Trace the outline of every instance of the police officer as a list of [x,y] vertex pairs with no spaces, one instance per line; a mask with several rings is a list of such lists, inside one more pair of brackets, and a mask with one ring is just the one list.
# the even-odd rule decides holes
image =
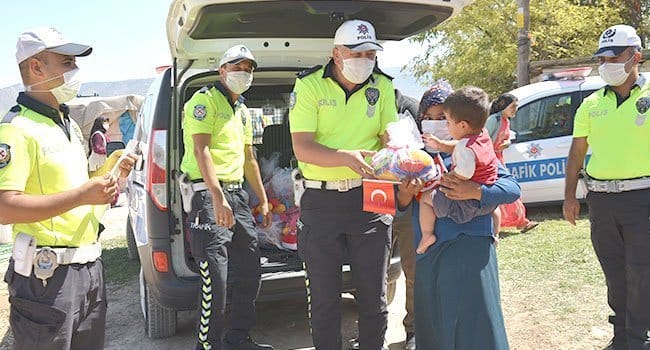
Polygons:
[[[249,88],[253,78],[252,73],[257,64],[250,50],[241,44],[228,49],[220,60],[219,81],[196,92],[185,105],[183,123],[185,151],[180,168],[192,181],[195,192],[187,222],[191,235],[191,251],[198,265],[202,283],[199,298],[199,316],[197,349],[272,349],[272,346],[255,344],[249,336],[249,330],[255,325],[255,302],[260,286],[260,255],[253,217],[248,204],[248,195],[242,188],[244,176],[260,200],[265,226],[270,222],[268,200],[263,187],[258,165],[253,154],[251,117],[241,94]],[[233,282],[228,329],[222,337],[226,299],[228,264],[233,261]]]
[[306,189],[301,200],[301,216],[298,225],[298,251],[306,265],[312,335],[315,347],[320,350],[341,349],[341,267],[346,257],[351,266],[359,311],[359,337],[360,349],[382,349],[387,323],[386,290],[386,276],[391,238],[389,228],[392,218],[362,211],[362,177],[369,177],[373,170],[363,159],[381,148],[387,139],[386,124],[397,120],[395,94],[391,80],[376,68],[376,51],[383,49],[377,42],[372,24],[362,20],[348,20],[336,30],[332,58],[325,67],[317,66],[299,75],[291,98],[290,125],[294,150],[303,176]]
[[587,165],[584,180],[588,189],[587,200],[591,225],[591,237],[593,246],[604,273],[608,289],[608,302],[615,314],[609,318],[614,328],[614,336],[608,348],[634,350],[650,348],[647,331],[650,323],[650,176],[650,83],[643,76],[639,75],[638,66],[641,59],[641,41],[634,28],[626,25],[616,25],[604,31],[600,37],[599,48],[595,55],[600,61],[599,74],[608,85],[586,98],[577,111],[574,123],[573,140],[568,160],[563,210],[565,218],[573,225],[578,217],[580,205],[576,197],[576,188],[587,150],[591,147],[592,153]]
[[[52,27],[38,27],[24,33],[18,39],[16,56],[25,89],[17,98],[17,105],[4,116],[0,125],[0,224],[13,224],[14,246],[12,257],[5,278],[9,289],[10,317],[15,349],[102,349],[104,344],[106,305],[105,287],[100,245],[97,241],[100,225],[98,220],[117,192],[116,181],[109,175],[89,179],[82,134],[79,127],[69,116],[65,103],[76,96],[80,86],[77,76],[76,57],[89,55],[93,49],[89,46],[71,43]],[[121,175],[126,176],[132,167],[135,159],[130,155],[120,165]]]

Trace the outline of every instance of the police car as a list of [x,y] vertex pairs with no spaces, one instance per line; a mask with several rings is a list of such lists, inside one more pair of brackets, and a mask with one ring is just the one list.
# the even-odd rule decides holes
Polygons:
[[[606,85],[599,76],[589,76],[585,78],[574,73],[590,73],[580,69],[573,69],[556,74],[561,80],[540,82],[518,88],[509,92],[519,98],[519,109],[511,122],[511,129],[515,134],[512,145],[504,151],[504,159],[510,172],[517,177],[522,189],[522,200],[526,203],[556,203],[564,200],[564,181],[566,170],[566,163],[572,140],[573,120],[577,109],[585,97]],[[580,200],[587,194],[581,183],[577,191],[577,196]],[[643,73],[649,79],[650,73]]]
[[[183,149],[181,122],[183,105],[197,90],[218,80],[218,62],[225,50],[237,44],[244,44],[252,51],[258,63],[252,87],[245,94],[247,106],[255,113],[282,115],[288,111],[289,99],[297,73],[316,65],[326,63],[331,54],[335,29],[346,19],[361,18],[374,23],[379,40],[399,40],[427,30],[457,13],[473,0],[289,1],[260,1],[174,0],[171,5],[165,28],[174,64],[155,79],[146,95],[137,123],[134,138],[140,142],[137,152],[142,158],[131,173],[128,184],[129,216],[126,229],[131,255],[141,260],[140,291],[147,334],[153,338],[168,337],[176,332],[176,311],[196,309],[199,286],[198,268],[190,253],[179,191],[174,176],[179,170]],[[305,297],[304,275],[301,262],[296,253],[277,250],[263,252],[261,299]],[[394,248],[388,271],[388,300],[392,299],[395,291],[395,282],[401,272],[399,258]],[[353,291],[349,266],[343,266],[343,289]],[[265,148],[275,145],[261,145]]]

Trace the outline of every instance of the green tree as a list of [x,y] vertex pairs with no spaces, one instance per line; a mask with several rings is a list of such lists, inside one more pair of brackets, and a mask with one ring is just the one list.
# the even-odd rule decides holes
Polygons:
[[[634,26],[645,45],[643,46],[647,48],[650,43],[650,0],[623,0],[625,6],[621,6],[621,17],[628,19],[628,24]],[[612,0],[613,4],[617,1]]]
[[[459,15],[432,29],[413,38],[413,42],[420,43],[427,48],[424,54],[415,58],[406,68],[410,71],[422,82],[428,83],[446,77],[454,86],[475,85],[481,87],[494,96],[513,88],[517,56],[517,46],[516,41],[517,31],[515,17],[517,6],[516,0],[478,0],[474,3],[466,7]],[[605,27],[621,22],[620,9],[607,1],[582,5],[580,1],[562,0],[531,0],[531,61],[540,60],[582,57],[592,54],[597,47],[597,38]]]

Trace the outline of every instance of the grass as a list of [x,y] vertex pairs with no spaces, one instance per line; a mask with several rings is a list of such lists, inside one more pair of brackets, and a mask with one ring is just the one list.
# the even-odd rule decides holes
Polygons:
[[[524,234],[506,229],[501,234],[501,240],[497,250],[499,262],[502,301],[510,345],[512,349],[603,349],[611,336],[611,326],[606,322],[610,311],[607,305],[605,281],[590,242],[589,223],[585,212],[575,227],[563,220],[559,206],[529,209],[529,217],[540,222],[538,227]],[[140,264],[129,259],[125,239],[112,239],[103,242],[106,281],[110,284],[123,284],[138,276]]]
[[[605,281],[599,264],[591,245],[589,223],[584,212],[575,227],[562,219],[560,207],[536,209],[529,211],[529,218],[542,222],[537,228],[525,234],[506,230],[500,234],[502,238],[498,248],[498,253],[504,310],[510,338],[523,340],[522,344],[511,344],[513,348],[578,349],[603,348],[612,332],[605,320],[609,312],[606,301]],[[541,338],[542,343],[528,343],[537,337]]]
[[120,238],[118,239],[111,239],[102,242],[103,251],[102,256],[104,264],[105,274],[105,279],[107,283],[116,284],[124,283],[130,280],[135,276],[137,276],[140,270],[140,264],[136,261],[130,260],[128,255],[126,239],[124,238]]

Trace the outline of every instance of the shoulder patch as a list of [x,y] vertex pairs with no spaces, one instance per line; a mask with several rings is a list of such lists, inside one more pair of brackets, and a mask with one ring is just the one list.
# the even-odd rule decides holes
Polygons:
[[10,148],[12,148],[8,145],[3,143],[0,143],[0,169],[6,167],[9,163],[11,159],[11,155]]
[[206,113],[206,106],[204,105],[198,104],[194,106],[193,114],[194,118],[200,121],[204,119],[205,119]]
[[12,107],[0,121],[0,123],[11,123],[11,122],[15,117],[19,115],[21,109],[19,105],[15,105],[17,106]]
[[293,91],[290,93],[289,104],[289,109],[293,109],[297,101],[297,95],[295,91]]
[[208,86],[204,86],[197,92],[201,93],[205,93],[209,91],[213,86],[214,85],[206,85]]
[[299,79],[301,79],[319,70],[324,66],[321,65],[317,65],[313,67],[302,71],[296,74]]

